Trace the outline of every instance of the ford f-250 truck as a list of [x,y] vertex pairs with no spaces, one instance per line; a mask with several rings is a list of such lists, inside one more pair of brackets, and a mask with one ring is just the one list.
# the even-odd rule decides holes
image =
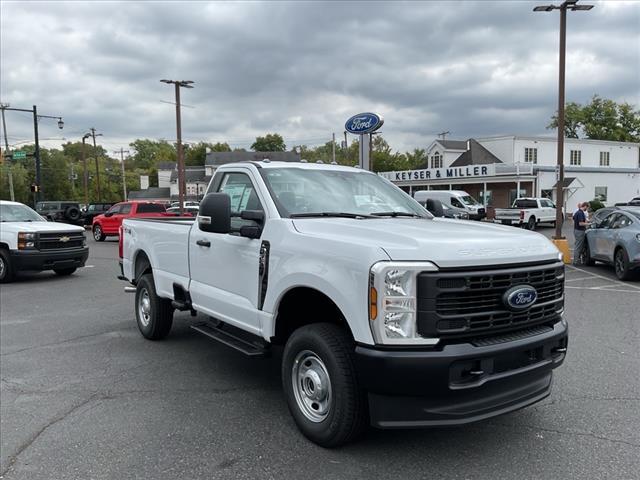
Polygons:
[[354,439],[369,424],[382,428],[454,425],[485,419],[533,404],[551,394],[552,370],[564,361],[567,345],[567,322],[563,319],[564,267],[555,245],[541,235],[504,226],[435,218],[408,195],[378,175],[355,168],[320,164],[271,162],[265,161],[224,165],[215,172],[196,218],[124,219],[121,237],[122,277],[135,285],[135,314],[141,335],[152,340],[164,338],[171,329],[174,309],[185,310],[206,320],[191,327],[248,355],[264,355],[274,346],[284,346],[281,369],[284,392],[291,413],[301,431],[312,441],[330,448]]
[[517,198],[514,202],[511,208],[501,209],[495,209],[495,220],[500,222],[504,225],[517,225],[534,231],[536,227],[539,223],[549,223],[555,227],[556,219],[556,207],[551,200],[544,198]]

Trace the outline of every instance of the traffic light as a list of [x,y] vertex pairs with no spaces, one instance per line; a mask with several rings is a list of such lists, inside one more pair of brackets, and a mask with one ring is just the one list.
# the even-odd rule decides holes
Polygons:
[[38,193],[40,190],[39,185],[33,184],[32,183],[30,190],[31,188],[31,192],[36,193]]

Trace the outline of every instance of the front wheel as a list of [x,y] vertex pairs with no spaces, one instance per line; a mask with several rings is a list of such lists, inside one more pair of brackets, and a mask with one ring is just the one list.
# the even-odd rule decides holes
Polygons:
[[300,328],[291,335],[285,346],[282,363],[282,378],[284,391],[289,409],[298,427],[305,436],[322,447],[337,447],[353,440],[364,431],[368,418],[365,392],[359,387],[354,362],[354,343],[347,331],[336,325],[325,323],[319,323]]
[[5,249],[0,249],[0,283],[6,283],[10,282],[13,278],[13,271],[11,265],[10,259],[8,253]]
[[147,273],[141,276],[137,283],[135,302],[136,307],[135,311],[137,324],[140,331],[145,338],[152,340],[158,340],[166,337],[171,330],[173,317],[173,310],[170,300],[159,297],[156,292],[155,285],[152,274]]
[[93,227],[93,236],[95,241],[99,242],[104,241],[104,240],[106,236],[105,236],[101,227],[99,224],[98,224]]
[[54,269],[54,271],[55,273],[60,276],[68,276],[72,274],[76,271],[76,268],[74,267],[70,267],[72,268]]
[[587,266],[595,266],[596,262],[592,257],[590,251],[589,245],[587,239],[585,239],[585,247],[584,245],[582,256],[583,256],[582,263]]

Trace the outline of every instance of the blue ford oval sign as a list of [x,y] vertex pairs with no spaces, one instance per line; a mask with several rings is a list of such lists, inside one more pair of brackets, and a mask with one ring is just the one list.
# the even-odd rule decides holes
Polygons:
[[368,112],[355,115],[348,119],[345,125],[345,129],[352,134],[363,134],[370,133],[380,128],[384,122],[383,118],[379,115]]
[[505,292],[503,299],[504,304],[511,310],[524,310],[532,306],[537,299],[537,291],[533,286],[523,285],[510,288],[510,289]]

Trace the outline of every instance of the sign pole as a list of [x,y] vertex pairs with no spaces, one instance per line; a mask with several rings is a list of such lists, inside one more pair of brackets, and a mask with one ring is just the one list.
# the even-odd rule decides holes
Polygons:
[[362,169],[367,171],[371,170],[370,165],[370,154],[369,141],[370,137],[369,134],[360,134],[359,137],[359,165]]

